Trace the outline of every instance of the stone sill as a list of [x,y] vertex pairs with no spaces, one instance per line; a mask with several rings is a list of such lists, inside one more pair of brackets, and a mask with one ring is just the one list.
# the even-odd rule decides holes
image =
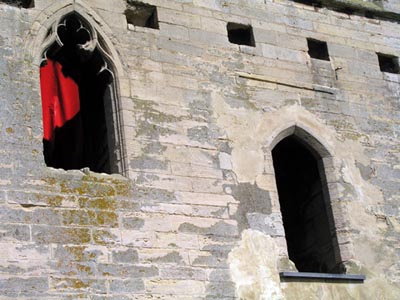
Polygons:
[[322,281],[335,282],[358,283],[363,283],[367,276],[363,275],[341,274],[324,273],[302,272],[280,272],[279,274],[282,281]]

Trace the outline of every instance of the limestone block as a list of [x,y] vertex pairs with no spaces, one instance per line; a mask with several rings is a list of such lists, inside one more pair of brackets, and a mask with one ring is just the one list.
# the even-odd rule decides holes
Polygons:
[[187,176],[194,177],[209,178],[222,179],[222,174],[221,170],[213,168],[206,167],[204,166],[200,166],[189,164],[175,162],[171,162],[171,168],[172,174],[180,176]]
[[215,268],[225,268],[227,267],[226,258],[228,252],[226,251],[199,251],[191,250],[189,253],[189,258],[192,266],[198,267]]
[[29,226],[16,224],[1,224],[0,227],[0,241],[4,243],[4,242],[8,242],[29,241],[30,239],[30,231]]
[[191,41],[197,45],[208,45],[219,46],[219,47],[228,45],[228,39],[227,34],[223,34],[204,31],[205,30],[195,29],[189,29],[189,37]]
[[228,218],[227,208],[225,207],[214,206],[192,205],[171,204],[161,203],[157,203],[156,205],[148,206],[143,206],[141,211],[148,212],[153,212],[173,214],[178,214],[192,216],[211,217],[215,217],[224,219]]
[[155,244],[156,240],[156,234],[153,232],[148,232],[136,230],[121,230],[121,237],[122,245],[132,247],[140,247],[138,248],[147,247],[151,247]]
[[198,249],[199,247],[197,236],[193,234],[180,233],[162,232],[158,232],[155,234],[155,238],[154,247],[156,248],[183,249]]
[[206,279],[206,273],[204,269],[200,268],[186,267],[167,266],[165,267],[161,267],[160,270],[160,278],[164,280],[194,280],[205,281]]
[[40,243],[61,243],[82,244],[90,242],[90,234],[89,229],[83,228],[71,228],[51,226],[46,226],[36,225],[32,227],[32,238],[35,242]]
[[189,265],[189,260],[188,251],[179,249],[139,249],[139,258],[140,262],[145,263],[151,263],[159,265],[167,264],[165,265],[169,266],[170,264],[185,265]]
[[78,261],[82,262],[89,261],[104,263],[109,262],[109,251],[106,246],[90,245],[84,245],[86,246],[78,245],[67,245],[55,244],[51,247],[52,251],[52,258],[53,260],[69,262],[67,261]]
[[146,231],[169,232],[198,233],[211,234],[227,236],[237,235],[236,221],[232,220],[223,220],[215,218],[207,218],[191,217],[179,215],[170,215],[154,214],[150,216],[146,216],[142,214],[134,213],[136,214],[128,214],[123,217],[123,224],[125,228],[140,229]]
[[221,169],[232,170],[231,154],[230,156],[229,154],[224,152],[220,152],[218,156],[219,157],[219,161],[220,167]]
[[160,29],[160,35],[163,36],[176,40],[189,40],[189,30],[187,27],[174,24],[172,24],[160,21],[159,23]]
[[112,259],[113,263],[125,263],[130,264],[137,263],[138,261],[138,253],[136,249],[128,248],[117,248],[112,251]]
[[207,32],[211,32],[216,33],[222,35],[227,35],[227,30],[226,25],[227,27],[227,22],[222,20],[219,20],[214,18],[206,17],[202,17],[201,20],[201,29]]
[[[203,251],[214,251],[224,253],[228,252],[235,246],[237,241],[235,237],[223,236],[215,236],[199,235],[198,238],[199,245],[199,249]],[[202,256],[205,253],[201,253]],[[191,257],[193,258],[193,254]]]
[[118,228],[112,228],[110,229],[94,229],[92,230],[92,234],[93,242],[98,245],[117,245],[121,244],[121,234]]
[[276,31],[259,28],[255,27],[253,30],[254,37],[257,44],[259,43],[275,45],[280,44],[280,37],[279,40],[279,44],[278,41],[278,35],[276,32]]
[[138,265],[124,264],[98,264],[98,274],[102,277],[132,278],[132,279],[152,277],[157,276],[159,272],[158,268],[152,265],[144,265],[136,264]]
[[[181,54],[179,55],[197,56],[201,56],[203,53],[203,48],[194,46],[187,42],[188,41],[183,41],[177,40],[171,41],[170,37],[166,38],[162,38],[158,39],[157,44],[159,47],[174,52]],[[187,80],[192,79],[192,78],[188,77]],[[180,74],[173,74],[177,76]],[[183,86],[179,86],[185,88],[184,84]]]
[[205,292],[205,287],[203,282],[194,280],[145,280],[146,291],[152,294],[159,294],[182,295],[201,295]]
[[110,280],[110,291],[113,293],[124,293],[128,294],[142,292],[146,289],[145,288],[143,281],[136,278],[134,279],[114,279]]
[[181,192],[176,192],[175,194],[178,201],[184,203],[198,205],[209,205],[222,206],[222,207],[226,206],[230,203],[235,203],[237,204],[238,202],[234,197],[230,195],[218,194],[203,193]]
[[36,295],[36,297],[40,297],[43,293],[47,292],[48,287],[49,283],[48,277],[34,276],[28,278],[18,277],[0,278],[0,291],[2,295],[12,297],[18,297],[22,295]]
[[200,192],[200,193],[205,191],[208,193],[212,193],[219,194],[223,193],[223,186],[225,182],[221,180],[217,179],[201,178],[196,178],[192,180],[192,185],[193,189],[191,189],[195,192]]
[[128,26],[125,15],[121,12],[112,12],[99,9],[98,12],[102,19],[106,22],[108,26],[117,28],[118,29],[126,29],[129,27]]
[[174,11],[164,8],[160,8],[158,11],[158,15],[160,22],[162,22],[179,25],[189,28],[201,28],[201,17],[196,15],[191,14],[186,12]]

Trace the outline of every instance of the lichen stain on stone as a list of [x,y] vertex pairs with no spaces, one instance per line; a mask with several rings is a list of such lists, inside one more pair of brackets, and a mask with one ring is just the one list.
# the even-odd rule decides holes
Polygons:
[[38,201],[42,201],[46,203],[47,203],[48,206],[53,207],[58,207],[62,206],[62,203],[64,198],[60,195],[53,195],[39,194],[35,194],[35,196]]
[[10,127],[8,127],[7,126],[6,131],[8,134],[13,134],[14,133],[14,129]]
[[117,204],[115,200],[113,198],[101,197],[93,197],[87,196],[89,197],[80,197],[78,200],[79,205],[81,208],[85,208],[101,210],[114,210],[117,208]]

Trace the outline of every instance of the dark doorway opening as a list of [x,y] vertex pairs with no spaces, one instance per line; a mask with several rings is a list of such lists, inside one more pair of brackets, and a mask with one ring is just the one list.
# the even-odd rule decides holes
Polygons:
[[300,272],[310,272],[341,273],[340,267],[334,254],[338,251],[335,232],[330,223],[333,219],[329,201],[321,157],[312,149],[296,136],[294,135],[285,138],[274,147],[272,154],[277,186],[285,233],[289,257],[293,261]]
[[111,109],[113,76],[97,47],[90,47],[92,37],[90,31],[85,28],[85,24],[74,13],[66,17],[57,28],[57,35],[63,46],[55,43],[46,51],[46,58],[41,66],[41,83],[44,131],[44,157],[47,166],[68,170],[88,167],[91,171],[98,172],[111,173],[109,141],[111,140],[110,131],[112,132],[110,117],[112,113]]

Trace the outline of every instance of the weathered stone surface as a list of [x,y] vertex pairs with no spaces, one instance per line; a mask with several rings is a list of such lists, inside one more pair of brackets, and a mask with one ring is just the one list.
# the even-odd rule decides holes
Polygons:
[[[399,207],[400,159],[400,75],[381,71],[377,53],[398,56],[400,52],[399,5],[397,0],[321,0],[322,8],[288,0],[153,0],[143,1],[156,6],[159,29],[128,25],[124,14],[128,0],[34,0],[34,7],[23,8],[20,1],[0,1],[0,298],[30,300],[82,299],[109,300],[189,300],[338,299],[398,299],[400,294],[400,211]],[[115,128],[108,128],[109,138],[118,140],[121,149],[110,155],[120,162],[119,174],[96,174],[87,169],[66,171],[47,167],[43,157],[43,133],[39,67],[46,47],[45,36],[54,32],[57,20],[75,10],[98,43],[98,51],[106,57],[107,66],[113,73],[116,97],[109,114]],[[278,272],[296,269],[289,259],[271,151],[283,138],[295,134],[321,162],[320,172],[325,174],[333,237],[339,246],[338,260],[348,272],[367,275],[364,284],[281,281]],[[227,34],[227,22],[252,25],[255,47],[230,43]],[[326,42],[330,61],[311,58],[308,53],[307,37]]]

